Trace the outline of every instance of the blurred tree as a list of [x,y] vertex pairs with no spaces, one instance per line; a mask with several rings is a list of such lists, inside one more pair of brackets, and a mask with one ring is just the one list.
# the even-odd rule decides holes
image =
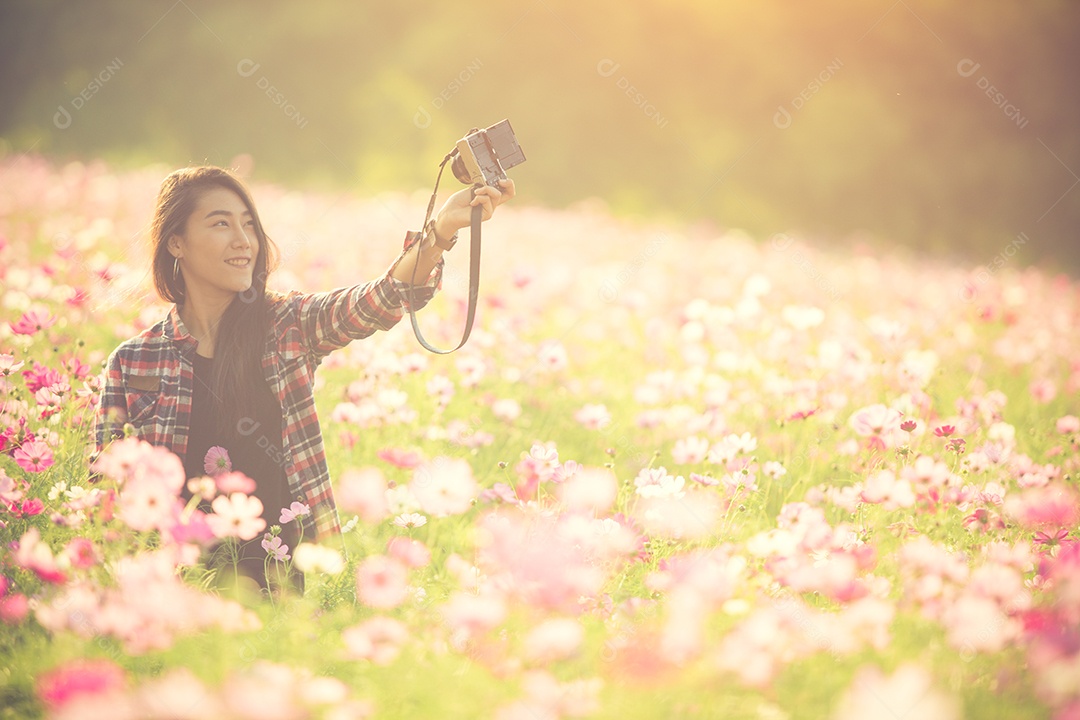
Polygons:
[[[478,13],[432,0],[390,5],[193,0],[128,3],[118,0],[1,0],[0,13],[0,136],[11,150],[42,152],[60,158],[99,155],[115,163],[226,163],[239,152],[253,154],[258,178],[370,192],[389,187],[412,189],[430,184],[437,162],[467,128],[511,117],[530,161],[515,172],[531,200],[558,205],[597,195],[621,213],[708,219],[763,235],[790,229],[839,240],[854,234],[987,263],[1021,231],[1031,238],[1018,261],[1042,261],[1080,270],[1080,244],[1074,240],[1080,213],[1080,136],[1073,130],[1080,100],[1071,72],[1080,64],[1080,2],[1041,0],[1021,6],[1001,0],[946,2],[942,0],[828,0],[813,4],[701,0],[576,3],[566,0],[493,5]],[[62,108],[72,116],[63,129],[53,119]]]

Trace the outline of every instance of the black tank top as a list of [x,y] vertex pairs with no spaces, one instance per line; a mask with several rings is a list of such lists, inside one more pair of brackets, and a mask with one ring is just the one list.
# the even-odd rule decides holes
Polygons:
[[[216,436],[214,428],[212,378],[215,360],[194,354],[194,385],[188,448],[184,462],[187,478],[205,476],[204,457],[211,447],[220,446],[227,450],[234,471],[242,472],[256,482],[256,489],[252,494],[260,499],[264,507],[263,517],[269,527],[279,523],[281,509],[289,507],[292,502],[303,499],[290,497],[283,459],[282,436],[282,412],[277,398],[263,377],[257,384],[259,391],[255,399],[255,417],[244,423],[238,432],[230,433],[231,438]],[[291,556],[298,535],[297,520],[282,526],[282,541],[288,545]],[[259,545],[261,534],[247,545],[255,545],[261,555],[266,556]],[[190,497],[185,486],[185,497]]]

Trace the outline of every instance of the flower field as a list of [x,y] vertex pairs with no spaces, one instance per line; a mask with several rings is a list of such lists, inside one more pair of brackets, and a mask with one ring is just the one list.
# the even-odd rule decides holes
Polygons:
[[[257,517],[248,479],[227,471],[227,457],[208,457],[208,477],[190,486],[213,507],[205,515],[179,499],[186,480],[178,458],[131,437],[113,443],[91,467],[93,417],[103,360],[117,344],[165,316],[168,308],[152,296],[147,233],[162,167],[120,172],[99,163],[62,165],[26,156],[0,164],[0,650],[0,718],[664,718],[1080,718],[1080,284],[1018,267],[957,267],[858,248],[841,255],[789,234],[753,239],[737,231],[618,221],[592,200],[563,212],[530,207],[527,186],[487,224],[477,326],[466,348],[446,357],[428,354],[417,345],[407,323],[333,353],[320,365],[317,401],[344,531],[340,539],[289,547]],[[423,216],[425,194],[370,197],[288,190],[255,182],[251,187],[264,224],[284,257],[269,286],[314,291],[366,282],[384,271]],[[209,542],[260,537],[269,565],[291,564],[305,571],[306,593],[265,598],[219,579],[204,563]],[[468,266],[466,243],[448,255],[442,293],[418,316],[427,339],[441,346],[455,345],[464,322]],[[310,509],[298,501],[282,509],[280,524],[298,522]]]

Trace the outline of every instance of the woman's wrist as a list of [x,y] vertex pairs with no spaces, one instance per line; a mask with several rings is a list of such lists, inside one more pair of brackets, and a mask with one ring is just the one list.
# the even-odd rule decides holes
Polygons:
[[452,249],[457,241],[457,229],[447,229],[444,223],[440,217],[439,219],[432,221],[426,234],[432,236],[424,246],[429,249],[436,249],[440,252]]

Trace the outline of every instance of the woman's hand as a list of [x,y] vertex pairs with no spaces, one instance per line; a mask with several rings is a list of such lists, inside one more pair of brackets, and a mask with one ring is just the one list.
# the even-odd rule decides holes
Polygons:
[[487,185],[476,188],[474,197],[472,187],[461,190],[450,196],[439,211],[436,218],[436,233],[440,239],[448,239],[458,230],[471,226],[471,208],[479,205],[482,209],[482,220],[486,221],[492,217],[496,207],[515,197],[515,188],[513,180],[505,179],[500,181],[500,189]]

